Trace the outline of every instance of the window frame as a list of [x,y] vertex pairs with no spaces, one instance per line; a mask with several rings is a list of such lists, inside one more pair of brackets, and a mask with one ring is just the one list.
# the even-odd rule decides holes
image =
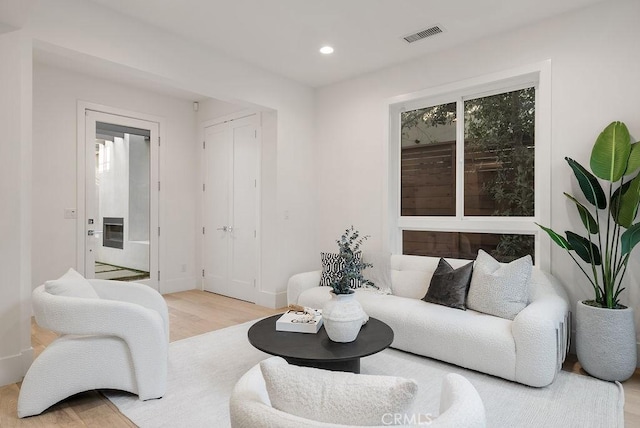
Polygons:
[[[389,99],[386,104],[388,118],[386,131],[388,144],[388,182],[385,187],[387,208],[383,211],[387,215],[388,246],[393,254],[402,254],[402,230],[514,234],[534,235],[536,264],[544,269],[550,269],[550,242],[541,235],[541,231],[535,223],[550,224],[551,125],[550,60],[540,63],[461,81]],[[521,89],[532,87],[536,89],[534,165],[535,184],[534,195],[534,215],[530,217],[464,216],[464,120],[458,120],[456,127],[456,216],[400,216],[401,182],[401,134],[400,113],[417,109],[457,101],[457,118],[464,117],[464,101]]]

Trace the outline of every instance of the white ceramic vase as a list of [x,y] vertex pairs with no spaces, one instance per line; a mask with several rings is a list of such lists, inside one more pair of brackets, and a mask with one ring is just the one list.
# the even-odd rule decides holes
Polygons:
[[322,311],[323,323],[329,339],[335,342],[340,342],[345,343],[355,341],[362,325],[366,318],[366,315],[360,304],[355,298],[355,294],[335,294],[331,291],[331,299],[323,305]]
[[636,338],[633,309],[607,309],[590,306],[578,300],[576,310],[576,348],[578,359],[583,369],[593,376],[603,380],[612,381],[623,381],[629,378],[635,371],[637,360]]

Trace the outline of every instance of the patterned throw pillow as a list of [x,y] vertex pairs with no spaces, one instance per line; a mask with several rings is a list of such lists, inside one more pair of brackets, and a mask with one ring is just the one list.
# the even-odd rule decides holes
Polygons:
[[504,265],[482,250],[479,249],[472,276],[467,302],[467,308],[503,318],[513,320],[518,313],[527,306],[529,299],[529,287],[532,270],[532,258],[528,255]]
[[[338,275],[345,263],[338,253],[327,253],[321,252],[322,272],[319,286],[330,286],[334,281],[338,279]],[[351,281],[351,288],[360,288],[361,286],[360,282],[355,279]],[[356,259],[360,260],[361,254],[356,255]]]
[[467,264],[455,270],[444,258],[440,258],[438,266],[433,275],[427,292],[423,299],[424,301],[454,308],[464,310],[466,310],[466,298],[472,276],[473,266],[473,262]]

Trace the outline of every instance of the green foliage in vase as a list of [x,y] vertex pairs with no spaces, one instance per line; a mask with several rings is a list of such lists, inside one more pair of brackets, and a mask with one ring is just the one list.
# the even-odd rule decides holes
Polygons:
[[360,231],[355,230],[352,225],[337,241],[339,249],[339,254],[342,260],[341,268],[336,276],[335,280],[331,284],[334,294],[351,294],[355,292],[351,286],[352,282],[359,283],[362,285],[368,285],[377,288],[371,281],[365,279],[362,274],[363,270],[373,266],[372,264],[363,262],[362,257],[361,244],[371,236],[367,235],[360,235]]
[[[636,173],[640,165],[640,142],[631,145],[630,133],[623,122],[613,122],[600,133],[593,147],[590,160],[592,173],[570,157],[565,158],[572,170],[587,203],[583,203],[571,195],[563,193],[575,205],[584,228],[584,236],[567,230],[563,236],[546,227],[539,225],[550,237],[554,243],[565,249],[588,279],[593,287],[595,298],[591,305],[606,308],[624,308],[619,302],[619,295],[623,291],[622,282],[625,275],[629,258],[633,249],[640,241],[640,221],[634,224],[640,203],[640,174]],[[574,253],[590,267],[590,275],[583,267],[581,262],[575,257]],[[599,179],[608,183],[606,194]]]

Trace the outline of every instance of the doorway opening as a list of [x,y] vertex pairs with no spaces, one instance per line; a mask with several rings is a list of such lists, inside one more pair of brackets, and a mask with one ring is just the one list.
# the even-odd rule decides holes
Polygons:
[[158,180],[158,144],[159,123],[95,110],[86,108],[84,112],[85,119],[84,170],[85,196],[83,221],[84,275],[88,278],[143,282],[157,289],[160,272],[158,268],[158,238],[160,230],[158,224],[158,199],[159,185],[154,185]]
[[95,159],[95,181],[96,185],[97,225],[94,232],[98,239],[94,261],[95,277],[99,279],[132,280],[144,280],[150,278],[149,254],[150,186],[150,130],[128,127],[108,122],[96,122]]

